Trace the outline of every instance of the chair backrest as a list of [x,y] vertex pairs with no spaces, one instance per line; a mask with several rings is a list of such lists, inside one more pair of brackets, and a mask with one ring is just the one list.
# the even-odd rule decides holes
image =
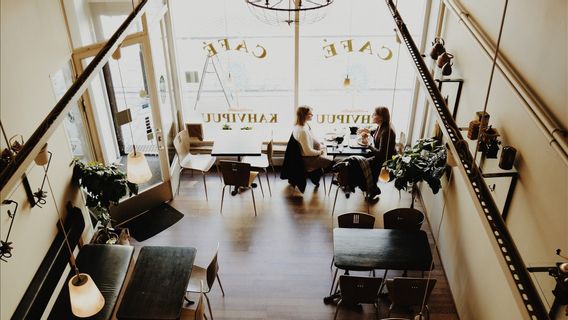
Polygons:
[[392,303],[397,306],[407,307],[414,306],[421,306],[423,302],[427,304],[430,295],[436,283],[436,279],[401,277],[394,277],[396,278],[386,280],[386,285],[389,292],[389,297]]
[[220,164],[219,164],[223,179],[225,185],[240,186],[248,186],[250,177],[250,164],[234,161],[220,161]]
[[342,214],[338,216],[338,228],[353,228],[370,229],[374,228],[375,217],[371,215],[359,212],[348,213]]
[[379,290],[382,282],[382,278],[349,276],[345,275],[341,275],[339,279],[339,284],[342,303],[350,304],[365,303],[369,303],[373,304],[377,302]]
[[219,243],[218,241],[216,250],[214,255],[212,259],[207,268],[206,275],[208,288],[211,289],[212,286],[217,276],[218,270],[219,270],[218,259]]
[[349,162],[343,162],[338,164],[337,165],[337,181],[340,187],[341,186],[348,186],[350,182]]
[[421,226],[424,221],[424,214],[418,210],[411,208],[397,208],[384,213],[383,217],[385,229],[392,229],[415,230],[420,230]]
[[179,132],[175,135],[174,141],[174,145],[179,161],[180,161],[187,156],[190,152],[190,142],[189,135],[187,130],[183,130]]
[[202,320],[206,319],[205,313],[205,309],[203,301],[204,290],[203,286],[203,282],[201,279],[200,284],[200,289],[199,298],[197,302],[194,319],[197,320]]
[[267,145],[267,158],[270,165],[273,165],[273,139],[271,139]]

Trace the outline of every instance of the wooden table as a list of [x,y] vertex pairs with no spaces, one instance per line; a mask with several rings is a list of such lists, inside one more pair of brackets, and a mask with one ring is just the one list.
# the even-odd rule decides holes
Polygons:
[[117,313],[117,319],[179,319],[185,295],[197,249],[189,247],[145,246],[140,251],[130,280]]
[[236,156],[240,162],[242,156],[261,156],[262,140],[258,133],[252,130],[222,130],[216,137],[211,154],[213,156]]
[[[404,270],[413,270],[428,271],[432,266],[432,256],[427,236],[423,230],[416,231],[388,229],[368,229],[334,228],[333,232],[334,254],[334,265],[339,269],[356,271],[358,270],[365,271],[377,269]],[[337,292],[324,298],[324,303],[329,303],[340,296]]]
[[[336,142],[332,141],[326,141],[326,151],[327,155],[334,156],[332,157],[339,156],[366,155],[371,151],[365,146],[359,145],[357,142],[358,135],[350,135],[345,137],[345,141],[339,147]],[[372,140],[371,136],[369,140]]]

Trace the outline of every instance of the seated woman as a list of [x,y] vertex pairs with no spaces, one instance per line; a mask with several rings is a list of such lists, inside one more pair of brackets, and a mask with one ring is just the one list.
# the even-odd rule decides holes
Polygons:
[[395,146],[396,142],[396,135],[391,124],[389,111],[387,107],[380,106],[375,108],[372,118],[373,123],[378,125],[377,129],[374,131],[364,128],[358,130],[358,134],[370,134],[373,138],[374,146],[369,146],[371,151],[369,160],[374,183],[376,183],[382,166],[384,162],[392,158],[392,156],[396,154]]
[[311,128],[307,122],[311,120],[313,116],[312,108],[308,106],[298,106],[296,114],[296,124],[292,134],[294,138],[301,145],[301,152],[306,171],[315,173],[310,175],[310,178],[315,185],[319,187],[319,180],[324,171],[329,169],[334,163],[332,158],[325,155],[325,149],[316,139],[313,134]]

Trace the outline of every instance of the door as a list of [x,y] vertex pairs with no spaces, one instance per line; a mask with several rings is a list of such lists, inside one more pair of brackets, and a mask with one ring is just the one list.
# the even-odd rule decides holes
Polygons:
[[[89,129],[95,145],[97,160],[106,164],[116,162],[122,163],[125,171],[127,154],[135,150],[144,154],[152,172],[152,178],[147,182],[139,185],[139,195],[123,200],[117,207],[112,208],[112,218],[119,224],[149,209],[173,198],[170,177],[170,162],[173,157],[168,154],[168,146],[171,142],[171,137],[177,132],[169,83],[171,83],[166,52],[165,39],[161,34],[162,17],[167,11],[163,10],[161,16],[153,19],[154,23],[148,23],[145,14],[142,18],[143,31],[129,35],[122,44],[118,55],[113,55],[118,59],[110,59],[103,69],[91,83],[84,97],[86,108],[86,115],[91,125]],[[73,60],[79,73],[84,69],[105,43],[101,43],[77,50]],[[150,36],[155,28],[157,36]],[[164,138],[164,129],[167,134]]]

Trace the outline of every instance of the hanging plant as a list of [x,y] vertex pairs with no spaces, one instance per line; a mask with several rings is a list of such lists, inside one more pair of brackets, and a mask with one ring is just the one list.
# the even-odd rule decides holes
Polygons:
[[129,182],[125,173],[114,164],[106,165],[96,162],[91,162],[85,163],[76,158],[70,164],[73,168],[73,173],[72,180],[83,188],[86,194],[86,204],[95,215],[100,224],[100,233],[106,240],[102,239],[101,242],[105,242],[112,238],[114,230],[111,223],[110,208],[111,205],[117,205],[120,199],[126,195],[132,196],[138,193],[138,188],[137,184]]
[[417,182],[426,181],[435,195],[441,188],[441,178],[445,171],[447,157],[446,148],[433,138],[428,139],[421,139],[412,147],[407,147],[402,154],[398,154],[394,156],[383,165],[389,172],[392,178],[394,177],[395,188],[399,190],[412,191],[412,202],[411,207],[413,207],[416,193]]

